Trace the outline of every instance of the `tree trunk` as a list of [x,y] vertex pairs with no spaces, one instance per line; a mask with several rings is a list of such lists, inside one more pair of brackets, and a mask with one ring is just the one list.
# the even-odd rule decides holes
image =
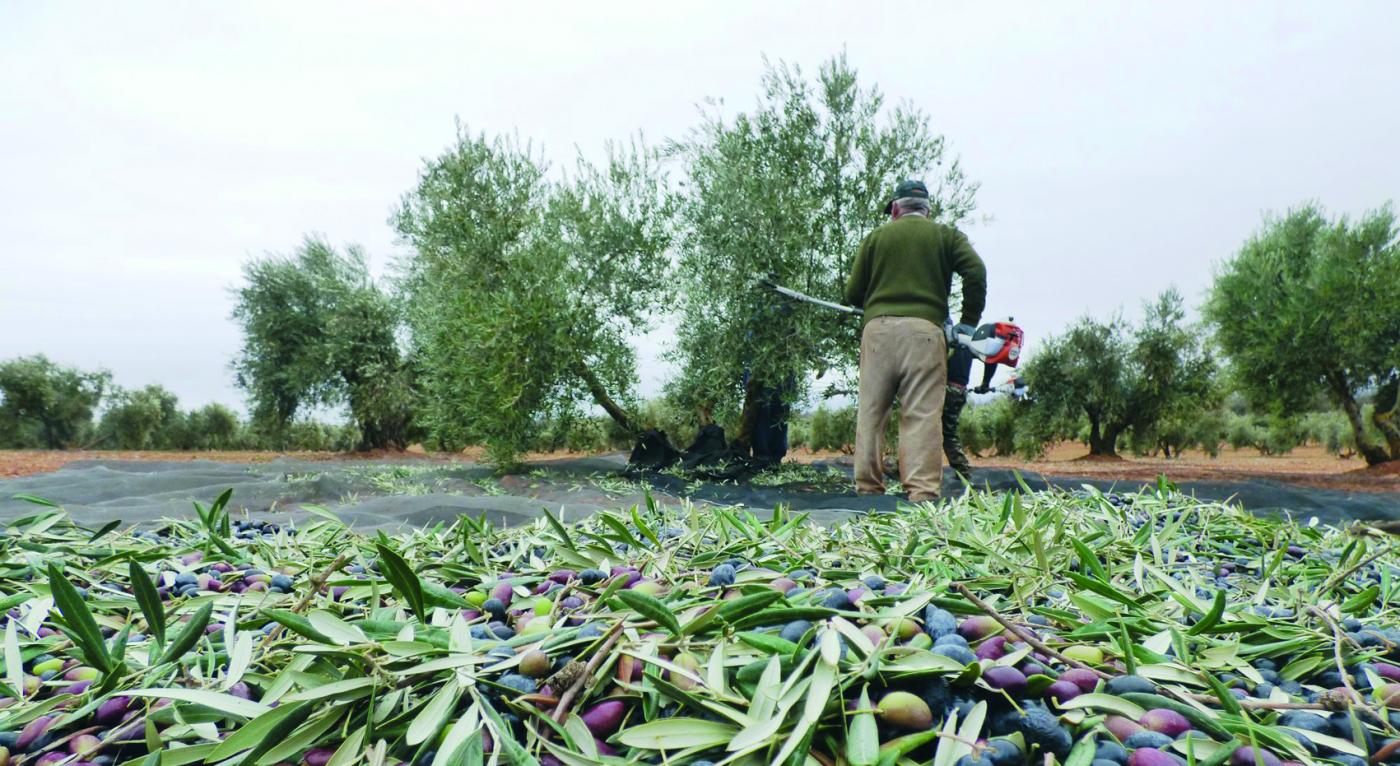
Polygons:
[[1352,428],[1357,449],[1368,465],[1375,465],[1389,461],[1390,457],[1384,449],[1372,442],[1366,430],[1360,409],[1343,374],[1336,370],[1326,373],[1326,379],[1335,397],[1342,406]]
[[750,453],[756,428],[762,386],[755,377],[751,375],[745,387],[745,396],[741,414],[738,432],[730,445],[745,455]]
[[1099,456],[1116,457],[1116,443],[1118,434],[1121,429],[1113,426],[1102,428],[1098,420],[1091,418],[1090,445],[1090,455]]
[[575,370],[585,384],[596,403],[622,428],[629,434],[636,435],[641,433],[628,414],[607,392],[602,383],[594,372],[580,359],[575,364]]
[[41,417],[41,423],[43,427],[44,439],[48,449],[62,449],[64,446],[57,434],[55,428],[49,418],[45,417]]
[[1400,395],[1400,381],[1392,380],[1389,384],[1382,386],[1376,400],[1375,408],[1372,414],[1372,422],[1385,438],[1390,455],[1390,460],[1400,460],[1400,421]]

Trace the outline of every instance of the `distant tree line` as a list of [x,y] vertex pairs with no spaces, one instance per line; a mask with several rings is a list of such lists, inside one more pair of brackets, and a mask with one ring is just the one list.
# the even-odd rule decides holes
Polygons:
[[219,403],[192,409],[180,409],[176,395],[156,384],[137,389],[115,388],[107,371],[84,371],[55,363],[42,355],[0,361],[0,448],[17,449],[204,450],[253,450],[276,449],[315,451],[343,451],[355,448],[360,435],[354,425],[334,425],[303,419],[294,422],[278,434],[269,434],[240,419],[237,412]]

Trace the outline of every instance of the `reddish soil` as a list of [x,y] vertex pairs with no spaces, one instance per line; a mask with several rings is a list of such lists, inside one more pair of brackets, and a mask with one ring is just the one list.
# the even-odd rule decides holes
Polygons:
[[[1400,492],[1400,461],[1368,469],[1360,458],[1338,458],[1315,446],[1300,447],[1286,456],[1264,457],[1253,451],[1224,450],[1217,459],[1191,451],[1178,458],[1121,456],[1117,458],[1089,457],[1082,443],[1058,444],[1041,459],[1033,461],[1002,457],[970,458],[974,467],[998,467],[1053,476],[1150,481],[1163,474],[1176,481],[1198,480],[1243,481],[1262,479],[1318,488],[1367,492]],[[840,459],[841,453],[797,451],[794,458],[803,461]]]
[[[1263,479],[1328,489],[1369,492],[1400,492],[1400,462],[1367,468],[1361,459],[1332,457],[1317,447],[1302,447],[1285,456],[1264,457],[1250,451],[1224,451],[1217,459],[1193,452],[1177,458],[1089,458],[1080,444],[1063,444],[1051,449],[1044,458],[1034,461],[998,457],[972,458],[973,466],[1006,468],[1049,475],[1150,481],[1163,474],[1177,481],[1194,480],[1240,481]],[[228,451],[196,452],[156,452],[0,450],[0,479],[58,470],[69,462],[94,459],[171,461],[204,459],[225,462],[266,462],[282,456],[306,460],[420,460],[434,462],[479,462],[483,456],[479,450],[468,450],[458,455],[428,454],[412,447],[406,452],[357,453]],[[795,450],[789,457],[800,462],[843,459],[842,453]],[[526,455],[526,460],[569,456],[559,453]]]

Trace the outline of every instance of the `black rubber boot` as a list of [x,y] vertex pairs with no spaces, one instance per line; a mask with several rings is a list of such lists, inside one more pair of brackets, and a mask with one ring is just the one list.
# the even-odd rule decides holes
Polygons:
[[967,400],[967,394],[964,388],[947,386],[942,417],[943,439],[943,449],[949,467],[964,478],[971,478],[971,466],[965,453],[958,432],[961,415]]

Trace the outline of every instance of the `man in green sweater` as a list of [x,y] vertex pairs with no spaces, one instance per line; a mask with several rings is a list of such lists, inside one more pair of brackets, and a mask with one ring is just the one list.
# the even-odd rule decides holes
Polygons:
[[859,398],[855,452],[855,479],[858,494],[884,494],[883,437],[896,396],[900,403],[899,477],[912,502],[935,501],[940,495],[942,466],[942,411],[945,393],[948,353],[943,329],[952,277],[956,272],[962,279],[961,325],[976,326],[986,302],[986,268],[964,234],[952,227],[932,222],[928,188],[920,181],[902,181],[885,211],[892,217],[863,240],[847,285],[845,303],[864,309],[860,357]]

